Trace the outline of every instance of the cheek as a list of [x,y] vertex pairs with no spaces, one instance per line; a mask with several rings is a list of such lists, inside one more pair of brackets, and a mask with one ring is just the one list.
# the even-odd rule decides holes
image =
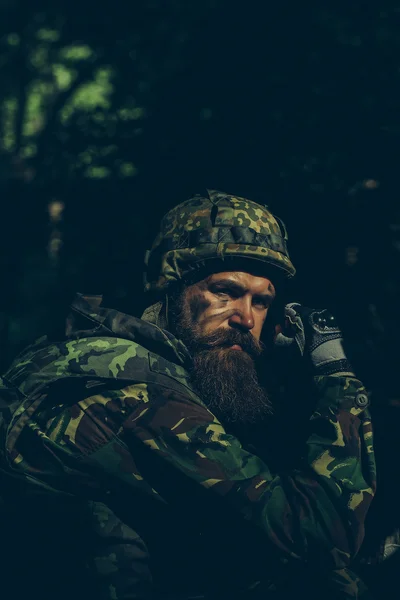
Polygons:
[[253,330],[253,333],[258,340],[260,339],[264,326],[266,319],[266,315],[260,315],[255,317],[255,326]]
[[196,295],[191,298],[189,304],[191,317],[194,323],[199,321],[204,313],[205,313],[210,306],[210,302],[202,295]]

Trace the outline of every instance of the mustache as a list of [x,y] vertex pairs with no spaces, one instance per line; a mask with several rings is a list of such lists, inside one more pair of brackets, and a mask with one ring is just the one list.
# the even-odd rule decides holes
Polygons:
[[196,347],[198,351],[207,350],[217,348],[227,348],[237,344],[240,345],[244,352],[255,358],[259,357],[265,349],[265,345],[261,342],[257,341],[250,332],[243,332],[233,329],[226,330],[222,329],[218,329],[210,333],[196,338]]

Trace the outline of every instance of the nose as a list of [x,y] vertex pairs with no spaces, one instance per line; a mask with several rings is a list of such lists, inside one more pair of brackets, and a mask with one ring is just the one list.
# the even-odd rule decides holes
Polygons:
[[253,329],[255,324],[253,315],[252,311],[251,302],[244,299],[238,299],[238,300],[233,313],[229,318],[228,322],[231,327],[242,330],[249,331]]

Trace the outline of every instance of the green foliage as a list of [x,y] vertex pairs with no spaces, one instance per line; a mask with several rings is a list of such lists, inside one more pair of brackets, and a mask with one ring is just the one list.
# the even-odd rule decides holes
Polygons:
[[121,176],[124,177],[132,177],[136,175],[137,173],[137,169],[133,163],[125,162],[120,165],[119,170]]
[[55,81],[56,86],[59,91],[64,91],[69,89],[73,81],[77,76],[78,74],[76,70],[67,67],[63,64],[55,63],[52,67],[53,76]]
[[93,50],[89,46],[81,44],[73,44],[75,45],[68,46],[61,49],[59,54],[61,59],[65,61],[70,61],[72,62],[85,60],[93,57]]
[[2,123],[2,131],[3,133],[1,141],[1,146],[3,150],[11,152],[15,149],[16,139],[16,126],[18,106],[18,101],[16,97],[9,97],[4,99],[1,107]]
[[[68,155],[68,177],[131,177],[138,172],[125,148],[119,147],[112,164],[95,163],[101,152],[91,152],[89,170],[87,159],[81,160],[88,147],[98,143],[101,148],[103,138],[117,136],[121,127],[125,127],[125,136],[136,136],[141,133],[147,117],[145,105],[151,105],[154,86],[166,76],[171,76],[185,64],[185,55],[181,51],[190,38],[189,31],[214,3],[208,0],[197,7],[193,6],[189,15],[185,1],[175,0],[166,11],[160,2],[138,3],[136,10],[137,24],[130,22],[131,11],[100,15],[108,29],[107,35],[100,34],[95,17],[86,25],[80,26],[80,11],[74,11],[72,4],[69,10],[55,2],[51,12],[25,0],[14,1],[3,6],[4,13],[9,19],[9,32],[5,18],[1,24],[3,47],[0,63],[4,65],[3,76],[7,78],[9,93],[0,93],[0,145],[3,151],[9,154],[11,164],[18,157],[18,173],[8,169],[0,171],[0,178],[24,178],[24,171],[30,172],[37,183],[46,181],[49,174],[42,157],[51,155],[53,178],[65,173],[65,160]],[[86,0],[88,14],[100,14],[91,7],[91,0]],[[153,51],[153,45],[162,44],[163,50],[156,56]],[[154,10],[160,10],[158,21],[152,18]]]
[[20,37],[18,34],[14,33],[9,33],[7,36],[7,41],[8,45],[13,46],[19,46],[20,42]]
[[92,112],[97,109],[101,109],[105,111],[111,108],[111,96],[114,90],[111,80],[112,76],[112,69],[100,68],[94,75],[94,80],[84,83],[72,94],[60,113],[61,122],[65,125],[74,114],[81,111],[88,112]]
[[54,29],[44,28],[42,28],[37,31],[36,35],[37,39],[43,42],[57,42],[60,38],[60,32]]

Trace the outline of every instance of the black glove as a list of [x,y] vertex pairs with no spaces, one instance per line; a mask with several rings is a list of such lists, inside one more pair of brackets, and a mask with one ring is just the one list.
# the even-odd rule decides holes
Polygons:
[[285,306],[285,328],[276,335],[275,342],[277,346],[297,344],[301,354],[309,356],[315,375],[320,376],[334,375],[355,376],[352,368],[344,352],[342,334],[337,325],[334,317],[325,309],[316,309],[305,307],[297,303],[290,303]]

